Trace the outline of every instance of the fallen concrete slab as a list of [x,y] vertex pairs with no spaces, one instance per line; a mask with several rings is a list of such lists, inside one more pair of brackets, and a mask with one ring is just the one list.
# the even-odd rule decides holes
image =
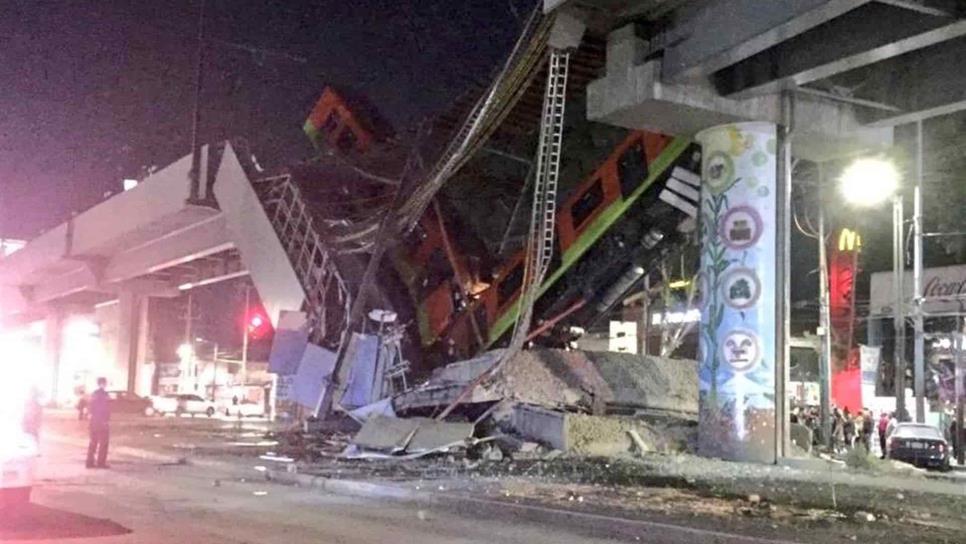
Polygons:
[[[649,452],[673,452],[686,451],[694,439],[694,427],[680,422],[660,425],[632,417],[620,416],[601,416],[557,411],[530,405],[515,405],[503,428],[528,440],[534,440],[567,453],[591,456],[615,456],[643,449]],[[643,448],[636,443],[631,433],[636,434],[643,444]]]
[[424,418],[418,418],[418,427],[406,449],[406,453],[418,453],[432,451],[442,448],[450,447],[454,444],[463,443],[474,433],[474,425],[470,423],[442,422]]
[[[505,363],[498,373],[472,390],[462,403],[467,405],[489,403],[506,400],[552,408],[565,408],[599,414],[606,411],[627,413],[642,412],[695,419],[698,410],[697,393],[697,365],[695,361],[641,356],[609,352],[568,351],[551,349],[532,349],[521,352]],[[496,364],[503,350],[495,350],[469,360],[456,362],[436,370],[428,381],[419,387],[395,396],[394,405],[398,413],[450,405],[473,380]]]
[[367,420],[360,431],[356,434],[351,443],[361,449],[393,453],[405,450],[415,434],[420,424],[420,420],[396,418],[379,415]]
[[696,360],[676,359],[611,352],[585,351],[580,353],[592,363],[613,392],[612,404],[657,411],[664,411],[675,414],[696,416],[698,412],[698,370]]
[[[418,454],[445,450],[463,444],[471,437],[474,431],[474,425],[470,423],[440,422],[427,418],[395,418],[382,415],[377,415],[368,419],[350,443],[360,451],[377,452],[381,454]],[[358,456],[355,451],[353,456]]]

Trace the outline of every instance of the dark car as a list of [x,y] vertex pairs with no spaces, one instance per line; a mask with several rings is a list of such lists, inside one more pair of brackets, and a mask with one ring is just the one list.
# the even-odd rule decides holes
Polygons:
[[154,415],[155,411],[151,400],[126,391],[109,391],[108,394],[111,401],[111,409],[113,413],[122,413],[148,415]]
[[950,467],[949,446],[943,435],[937,428],[930,425],[914,423],[899,423],[888,439],[887,448],[889,458],[909,463],[919,467],[936,468],[947,471]]

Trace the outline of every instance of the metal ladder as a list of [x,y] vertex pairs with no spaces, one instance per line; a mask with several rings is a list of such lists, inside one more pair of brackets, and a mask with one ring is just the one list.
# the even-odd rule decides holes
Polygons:
[[310,339],[316,343],[336,344],[347,327],[348,311],[350,300],[349,291],[321,239],[299,189],[288,174],[254,181],[253,185],[279,239],[306,295],[305,309],[312,328]]
[[541,283],[553,256],[557,191],[562,145],[569,59],[569,52],[551,48],[548,63],[547,80],[538,146],[531,219],[524,278],[521,290],[520,306],[515,327],[508,352],[512,353],[522,347],[529,332],[533,307]]
[[557,192],[563,133],[569,58],[569,52],[552,49],[550,55],[548,65],[547,83],[544,101],[535,177],[534,197],[531,221],[531,238],[536,245],[530,253],[530,267],[535,273],[531,278],[539,280],[552,259]]

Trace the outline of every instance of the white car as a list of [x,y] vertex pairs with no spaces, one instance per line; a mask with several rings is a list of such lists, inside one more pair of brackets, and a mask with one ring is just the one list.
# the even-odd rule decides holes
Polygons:
[[177,394],[151,398],[154,409],[158,415],[164,415],[169,414],[178,415],[187,414],[196,415],[203,414],[209,417],[213,416],[216,412],[216,407],[214,402],[205,399],[198,395],[192,394]]
[[0,429],[0,513],[26,505],[29,501],[33,483],[36,460],[38,456],[38,447],[35,437],[6,422],[8,429]]
[[243,400],[236,404],[228,403],[224,409],[224,415],[231,417],[261,417],[265,415],[265,411],[263,403],[256,403],[251,401]]

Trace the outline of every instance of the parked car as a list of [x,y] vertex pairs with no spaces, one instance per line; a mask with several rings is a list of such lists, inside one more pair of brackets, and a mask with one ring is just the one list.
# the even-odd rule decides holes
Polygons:
[[264,403],[258,403],[246,400],[240,400],[237,404],[230,402],[224,407],[224,412],[226,416],[233,417],[261,417],[265,415]]
[[889,458],[909,463],[916,466],[946,470],[950,470],[950,457],[949,446],[939,429],[931,425],[915,423],[899,423],[888,439],[887,450]]
[[171,414],[176,415],[189,414],[193,415],[202,414],[212,417],[216,412],[216,408],[214,402],[204,399],[198,395],[190,394],[175,394],[155,397],[153,401],[155,410],[157,414],[162,415]]
[[156,412],[151,399],[134,394],[127,391],[107,391],[111,402],[112,413],[141,414],[151,416]]

